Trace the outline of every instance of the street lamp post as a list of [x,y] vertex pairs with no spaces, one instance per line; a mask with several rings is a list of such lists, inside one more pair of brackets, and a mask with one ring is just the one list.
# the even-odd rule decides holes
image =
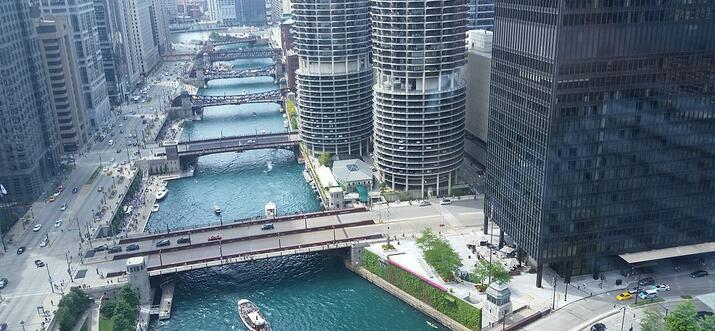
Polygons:
[[552,310],[556,309],[555,308],[556,296],[556,289],[557,285],[556,280],[556,276],[554,276],[553,279],[553,287],[552,304]]
[[71,264],[69,259],[68,252],[65,252],[65,254],[67,265],[67,271],[69,275],[71,282],[75,283],[74,282],[71,271]]
[[[4,196],[8,194],[6,190],[2,184],[0,184],[0,210],[1,208],[4,212],[3,218],[8,218],[8,214],[7,209],[4,202]],[[0,222],[0,242],[2,243],[3,251],[7,253],[6,243],[5,245],[3,230]]]
[[48,280],[51,290],[52,293],[56,293],[54,291],[54,288],[50,272],[49,271],[49,264],[47,263],[45,263],[46,270],[48,275]]
[[25,323],[24,321],[20,321],[20,324],[23,330],[23,331],[27,331],[26,330],[24,325]]

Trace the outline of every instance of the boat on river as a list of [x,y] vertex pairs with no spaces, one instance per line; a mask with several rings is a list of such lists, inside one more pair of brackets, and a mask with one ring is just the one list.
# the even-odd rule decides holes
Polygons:
[[237,304],[237,308],[239,316],[247,329],[253,331],[271,331],[270,325],[261,312],[259,308],[255,304],[250,301],[246,299],[240,299]]
[[168,190],[166,187],[162,187],[157,193],[156,196],[156,200],[161,200],[168,194]]
[[159,204],[157,203],[156,202],[153,206],[151,211],[154,212],[158,212],[159,210]]
[[220,207],[215,203],[214,203],[213,207],[213,211],[216,215],[220,215],[222,211]]
[[265,213],[266,217],[276,217],[277,215],[277,207],[275,203],[271,201],[265,205]]

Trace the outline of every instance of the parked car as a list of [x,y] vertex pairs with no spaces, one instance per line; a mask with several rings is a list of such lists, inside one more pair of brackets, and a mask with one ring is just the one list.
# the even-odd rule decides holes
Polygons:
[[0,289],[6,288],[5,287],[8,283],[8,279],[6,278],[0,278]]
[[645,277],[647,278],[642,278],[638,283],[640,287],[654,285],[655,283],[653,277]]
[[443,199],[440,201],[440,205],[451,205],[452,201],[449,199]]
[[213,241],[220,240],[223,238],[219,235],[212,235],[208,237],[208,241]]
[[120,246],[113,246],[108,249],[108,253],[111,254],[122,252],[122,247]]
[[639,286],[635,286],[635,287],[628,289],[628,293],[635,295],[637,295],[640,291],[641,290]]
[[37,224],[34,226],[33,227],[32,231],[35,232],[41,231],[39,230],[42,228],[42,224]]
[[166,239],[164,239],[157,242],[156,242],[155,246],[158,247],[162,247],[169,246],[170,244],[170,240]]
[[131,251],[135,251],[140,249],[139,245],[137,244],[131,244],[127,246],[126,249],[127,252]]
[[602,323],[597,323],[593,325],[592,325],[590,329],[590,331],[605,331],[607,330],[606,326]]
[[103,192],[103,186],[100,186],[97,188],[97,192]]
[[44,265],[46,264],[42,261],[38,259],[34,261],[34,263],[38,268],[46,266]]
[[56,228],[61,226],[63,222],[63,221],[64,220],[60,219],[58,220],[54,223],[54,227],[56,227]]
[[60,208],[61,211],[65,211],[67,209],[68,205],[66,202],[65,204],[63,204]]
[[49,241],[47,237],[45,237],[40,243],[40,247],[46,247],[48,245]]
[[26,247],[24,246],[22,246],[18,248],[16,253],[18,254],[16,255],[21,255],[26,249]]
[[653,288],[659,292],[670,291],[671,288],[668,285],[664,284],[658,284]]
[[419,206],[429,206],[430,204],[430,202],[426,200],[423,200],[419,202]]
[[108,245],[104,244],[102,245],[96,246],[94,249],[95,252],[99,252],[104,251],[108,249]]
[[625,301],[633,298],[634,297],[633,294],[632,294],[628,292],[624,292],[616,296],[616,299],[619,301]]
[[658,291],[654,289],[648,289],[650,290],[645,290],[640,293],[639,294],[639,298],[644,299],[654,298],[658,296]]
[[270,230],[274,229],[274,224],[270,223],[262,225],[261,230]]
[[703,270],[698,270],[691,273],[690,274],[691,277],[693,278],[697,278],[704,277],[709,275],[707,271]]
[[72,191],[72,193],[77,193],[78,192],[78,188],[76,187],[74,187]]
[[177,240],[177,244],[190,244],[191,242],[191,241],[190,237],[182,237]]

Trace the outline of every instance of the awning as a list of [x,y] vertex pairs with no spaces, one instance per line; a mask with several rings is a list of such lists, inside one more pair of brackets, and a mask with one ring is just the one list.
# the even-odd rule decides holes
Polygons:
[[366,187],[362,185],[356,185],[356,190],[359,194],[360,199],[363,203],[367,203],[368,201],[368,191]]
[[707,242],[709,243],[704,243],[666,248],[632,253],[620,254],[619,256],[624,260],[630,264],[676,257],[685,256],[704,253],[715,252],[715,242]]

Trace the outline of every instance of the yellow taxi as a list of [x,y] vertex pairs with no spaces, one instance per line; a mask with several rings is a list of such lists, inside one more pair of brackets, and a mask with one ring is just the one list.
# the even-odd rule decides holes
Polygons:
[[49,200],[50,202],[54,202],[56,199],[57,198],[56,195],[51,195],[50,197],[49,195]]
[[633,294],[632,294],[628,292],[624,292],[616,296],[616,299],[619,301],[623,301],[628,300],[633,298]]

